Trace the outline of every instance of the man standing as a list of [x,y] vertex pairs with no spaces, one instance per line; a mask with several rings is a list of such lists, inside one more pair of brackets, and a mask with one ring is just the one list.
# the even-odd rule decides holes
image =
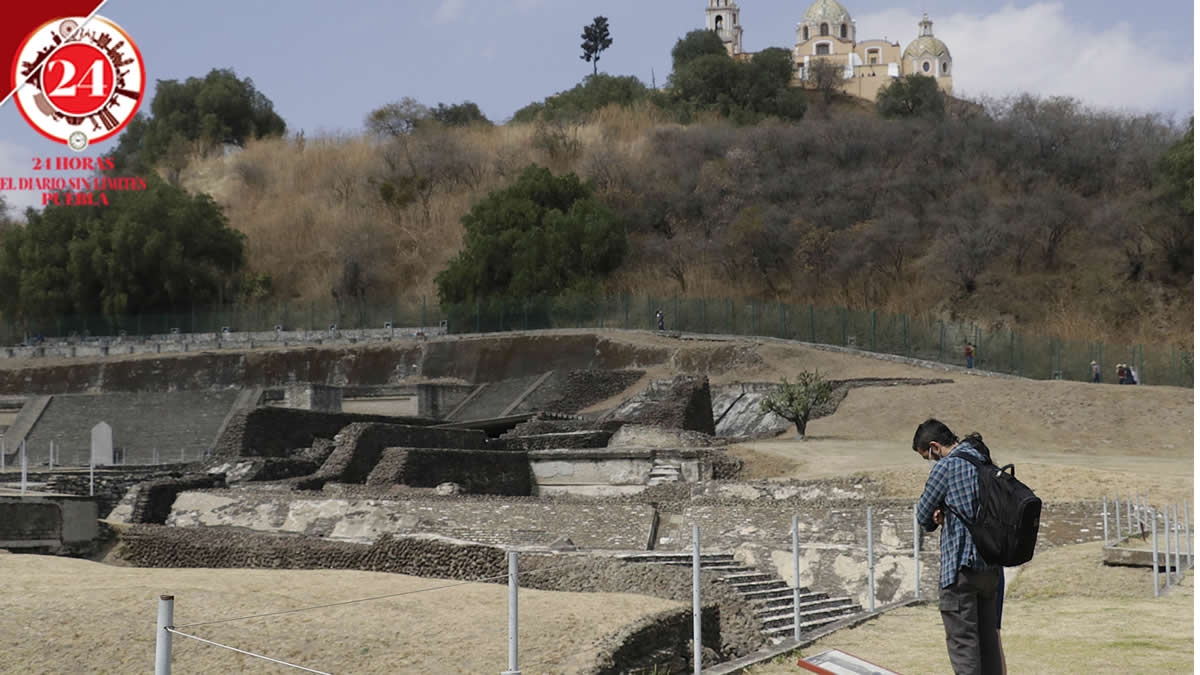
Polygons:
[[959,513],[973,516],[978,510],[978,478],[976,468],[961,455],[970,454],[981,460],[987,459],[966,440],[961,442],[945,424],[935,419],[930,419],[917,426],[912,448],[929,462],[934,463],[917,508],[918,521],[925,530],[931,532],[943,523],[940,541],[940,595],[939,602],[950,661],[956,675],[999,675],[1003,670],[997,630],[997,593],[1001,568],[986,564],[978,553],[969,531],[959,518],[944,515],[946,503]]
[[660,307],[656,312],[656,318],[657,330],[661,331],[665,330],[664,325],[664,315]]
[[973,344],[968,342],[964,349],[964,353],[968,369],[972,369],[974,365],[975,349]]
[[1101,373],[1100,366],[1094,360],[1090,362],[1092,381],[1094,383],[1100,383]]

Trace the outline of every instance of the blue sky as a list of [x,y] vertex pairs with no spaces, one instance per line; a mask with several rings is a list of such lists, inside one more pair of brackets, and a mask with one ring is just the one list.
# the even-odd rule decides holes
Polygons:
[[[255,82],[293,129],[309,134],[359,132],[367,111],[409,95],[429,105],[474,100],[491,119],[501,122],[523,105],[574,85],[592,69],[579,58],[582,26],[598,15],[608,16],[615,42],[600,60],[601,71],[664,82],[670,70],[670,49],[678,37],[703,25],[705,0],[508,0],[431,0],[423,2],[276,0],[210,0],[200,4],[141,0],[110,0],[101,13],[124,27],[140,45],[150,81],[201,76],[214,67],[231,67]],[[904,44],[916,37],[922,9],[932,16],[935,34],[946,42],[954,58],[956,93],[969,97],[1000,96],[1025,91],[1046,95],[1069,95],[1101,108],[1164,113],[1184,120],[1192,114],[1194,95],[1194,20],[1192,3],[1185,0],[1022,2],[1000,4],[975,0],[844,0],[862,39],[881,37]],[[794,44],[796,25],[810,2],[806,0],[741,0],[746,50]],[[0,176],[30,176],[33,155],[70,154],[29,129],[11,101],[0,108]],[[24,207],[34,196],[9,193],[10,204]],[[89,148],[87,155],[100,154],[113,147],[112,141]]]

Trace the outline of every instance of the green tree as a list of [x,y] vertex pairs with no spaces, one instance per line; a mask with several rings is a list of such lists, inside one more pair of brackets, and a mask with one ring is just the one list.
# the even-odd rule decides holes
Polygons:
[[597,74],[598,62],[600,58],[600,54],[611,46],[613,42],[611,37],[607,18],[602,16],[596,16],[592,24],[585,26],[581,36],[583,40],[581,47],[583,52],[580,58],[593,64],[594,71],[593,75]]
[[1158,190],[1163,196],[1160,215],[1157,213],[1149,232],[1164,254],[1169,272],[1174,275],[1192,270],[1194,249],[1194,117],[1189,120],[1187,133],[1178,141],[1169,147],[1158,163]]
[[555,177],[548,169],[532,165],[522,172],[513,185],[493,192],[476,204],[462,220],[465,229],[464,248],[435,279],[442,302],[456,303],[493,296],[526,297],[557,294],[582,288],[613,271],[620,264],[626,249],[625,229],[614,214],[593,197],[591,187],[572,173]]
[[398,137],[412,134],[419,125],[432,119],[432,113],[429,108],[411,97],[404,97],[399,101],[386,104],[370,112],[367,116],[365,122],[366,129],[372,134],[384,137]]
[[782,379],[782,383],[760,402],[762,412],[775,414],[795,424],[799,438],[805,438],[807,424],[813,411],[819,407],[832,401],[832,383],[823,379],[817,371],[805,371],[800,373],[795,382],[789,382],[786,377]]
[[429,111],[429,118],[447,126],[467,126],[475,124],[491,125],[491,121],[484,115],[476,103],[469,101],[462,102],[464,103],[447,105],[440,102],[436,107]]
[[690,32],[678,40],[672,51],[673,71],[677,72],[684,66],[694,60],[703,56],[716,55],[729,55],[722,39],[713,31],[700,29]]
[[636,76],[616,76],[605,74],[589,75],[573,88],[546,98],[542,103],[534,103],[519,110],[513,116],[512,121],[520,123],[532,122],[539,118],[548,120],[563,119],[574,119],[591,112],[613,104],[628,107],[648,98],[649,90]]
[[175,80],[159,80],[150,106],[151,116],[133,120],[123,133],[114,156],[120,169],[142,173],[168,154],[172,144],[179,145],[180,141],[195,142],[207,150],[223,144],[243,146],[247,140],[267,137],[282,136],[286,130],[286,123],[274,110],[272,102],[255,87],[251,79],[239,79],[232,69],[214,69],[202,78],[192,77],[181,83]]
[[888,119],[926,116],[941,119],[944,115],[945,101],[935,79],[931,77],[913,74],[902,77],[881,88],[877,95],[877,109],[881,116]]
[[229,228],[220,207],[206,194],[191,195],[150,174],[146,190],[109,193],[110,206],[49,205],[41,212],[27,210],[27,223],[8,232],[0,248],[0,310],[10,317],[33,319],[74,313],[116,315],[163,310],[216,301],[244,263],[244,235]]

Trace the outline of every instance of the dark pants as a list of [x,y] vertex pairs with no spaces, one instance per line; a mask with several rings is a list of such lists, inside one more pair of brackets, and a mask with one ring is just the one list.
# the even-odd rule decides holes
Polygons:
[[1002,671],[1000,650],[997,631],[997,592],[999,584],[1000,570],[978,571],[964,569],[959,571],[954,585],[941,589],[939,605],[946,633],[946,642],[950,661],[956,675],[999,675]]

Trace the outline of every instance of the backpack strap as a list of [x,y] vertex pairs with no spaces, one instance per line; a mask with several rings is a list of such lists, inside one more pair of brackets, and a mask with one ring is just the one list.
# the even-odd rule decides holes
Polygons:
[[[975,467],[977,471],[981,471],[992,462],[975,457],[972,453],[959,453],[955,452],[945,458],[958,458],[967,461]],[[961,513],[947,502],[943,501],[942,505],[954,515],[969,528],[974,525],[973,519],[968,519]]]

